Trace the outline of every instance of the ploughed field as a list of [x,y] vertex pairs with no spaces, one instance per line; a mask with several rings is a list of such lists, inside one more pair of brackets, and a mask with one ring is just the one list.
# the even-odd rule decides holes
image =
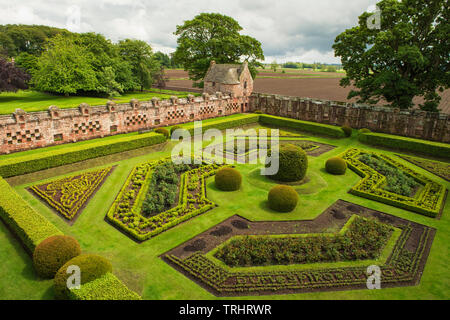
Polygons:
[[[438,157],[448,153],[448,145],[441,144],[404,151],[360,142],[361,133],[355,130],[347,138],[341,128],[261,115],[233,115],[204,121],[204,126],[224,128],[242,128],[242,132],[229,140],[203,141],[199,150],[225,145],[230,141],[243,144],[224,153],[222,158],[243,160],[234,164],[211,162],[212,157],[190,165],[174,164],[170,158],[173,148],[193,146],[187,139],[182,142],[157,139],[146,147],[113,154],[98,154],[89,148],[90,142],[83,142],[83,162],[73,158],[62,160],[61,151],[78,144],[65,145],[0,156],[0,171],[3,194],[0,198],[0,258],[3,263],[0,273],[0,299],[54,299],[54,279],[40,279],[34,269],[30,251],[46,235],[40,228],[44,222],[47,230],[57,230],[78,240],[83,253],[96,253],[112,263],[112,274],[129,289],[145,299],[221,299],[225,297],[254,297],[295,299],[447,299],[450,293],[448,274],[450,231],[450,210],[447,199],[450,171],[449,158]],[[261,174],[262,162],[247,163],[263,146],[255,142],[264,130],[280,129],[280,146],[291,144],[305,152],[308,165],[305,177],[300,181],[286,183],[298,196],[298,203],[292,211],[283,213],[272,210],[268,201],[268,193],[276,185],[281,183]],[[215,182],[218,171],[231,167],[237,169],[243,181],[237,191],[222,191]],[[367,268],[376,264],[382,271],[381,290],[366,290]],[[325,169],[326,160],[340,156],[347,165],[346,174],[334,175]],[[26,207],[30,215],[39,215],[43,220],[26,219],[20,232],[11,224],[21,213],[13,210]],[[92,290],[107,290],[83,283],[84,292]],[[38,160],[52,155],[55,164]],[[429,142],[417,140],[413,144],[428,146]],[[121,137],[108,137],[112,143]],[[181,126],[192,130],[192,123]],[[14,205],[5,203],[14,198]],[[31,159],[33,164],[22,164]],[[371,141],[368,132],[365,141]]]
[[[352,87],[343,88],[339,84],[340,79],[346,74],[338,72],[334,73],[330,72],[322,72],[306,70],[301,71],[284,69],[287,73],[282,73],[279,71],[275,72],[267,70],[260,71],[254,82],[254,92],[270,94],[277,94],[298,97],[347,102],[357,102],[356,98],[350,99],[346,99]],[[180,70],[166,70],[166,74],[169,79],[166,86],[173,87],[179,87],[180,90],[192,88],[192,81],[188,79],[188,75],[186,71]],[[450,89],[446,89],[443,93],[439,93],[442,98],[439,108],[443,113],[450,113]],[[413,101],[416,105],[423,102],[422,98],[417,98]],[[384,105],[381,101],[378,105]]]

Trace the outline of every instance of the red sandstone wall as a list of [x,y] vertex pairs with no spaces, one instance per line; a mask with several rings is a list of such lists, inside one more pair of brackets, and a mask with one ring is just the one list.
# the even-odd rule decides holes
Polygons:
[[334,102],[273,95],[268,95],[255,93],[250,97],[249,104],[249,111],[259,110],[264,113],[291,118],[341,126],[348,125],[356,129],[367,128],[375,132],[379,132],[403,136],[450,143],[450,115],[435,113],[431,113],[419,110],[403,111],[396,109]]
[[173,97],[169,100],[152,99],[152,101],[142,102],[134,100],[127,104],[116,104],[111,102],[104,106],[92,107],[84,103],[75,109],[62,109],[52,106],[48,111],[27,113],[19,109],[12,115],[0,116],[0,141],[2,142],[0,154],[26,150],[34,148],[66,143],[147,129],[206,119],[245,111],[248,104],[248,97],[233,97],[220,94],[210,96],[206,94],[201,97],[190,96],[186,99],[180,99]]

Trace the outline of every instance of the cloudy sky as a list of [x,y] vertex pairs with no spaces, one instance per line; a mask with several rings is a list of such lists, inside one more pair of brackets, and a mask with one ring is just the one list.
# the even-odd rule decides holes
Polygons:
[[238,21],[243,28],[242,33],[255,37],[262,43],[267,63],[275,59],[279,62],[290,61],[340,63],[339,59],[335,58],[331,47],[336,36],[345,29],[356,25],[358,16],[364,11],[373,10],[377,0],[228,0],[224,1],[210,0],[83,0],[76,1],[56,0],[0,0],[0,24],[41,24],[64,28],[78,32],[98,32],[115,41],[125,38],[135,38],[147,41],[156,49],[167,53],[173,52],[176,47],[176,38],[173,33],[178,25],[202,12],[216,12],[231,16]]

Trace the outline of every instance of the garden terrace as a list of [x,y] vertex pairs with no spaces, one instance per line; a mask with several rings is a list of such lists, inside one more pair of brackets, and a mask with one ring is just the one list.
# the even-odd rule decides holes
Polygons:
[[[308,142],[321,147],[308,153],[308,169],[304,181],[288,183],[299,195],[298,203],[293,211],[286,213],[275,212],[268,207],[268,192],[278,183],[261,174],[262,164],[237,164],[233,166],[242,176],[241,187],[235,191],[224,192],[215,186],[214,172],[220,167],[205,163],[177,173],[176,198],[172,205],[165,203],[163,208],[147,215],[141,210],[145,201],[155,195],[150,187],[155,167],[165,162],[179,141],[172,141],[157,133],[130,133],[15,153],[0,155],[0,182],[2,189],[0,196],[0,258],[4,265],[0,273],[0,297],[7,299],[53,299],[53,280],[37,279],[30,254],[39,243],[53,235],[69,235],[78,240],[83,252],[94,253],[109,259],[113,267],[112,272],[84,285],[80,291],[74,292],[73,299],[137,299],[136,293],[144,299],[215,299],[224,296],[243,296],[256,298],[262,294],[275,294],[284,299],[374,299],[418,298],[447,299],[449,290],[442,277],[447,271],[450,236],[450,209],[441,191],[450,188],[450,182],[440,177],[448,174],[448,161],[440,157],[439,172],[417,165],[402,157],[414,157],[418,164],[436,163],[434,158],[420,156],[422,147],[430,142],[422,141],[406,154],[400,150],[384,149],[362,142],[354,130],[352,136],[345,137],[340,127],[260,114],[236,114],[203,121],[203,131],[213,127],[222,130],[230,128],[254,129],[277,128],[295,135],[282,137],[280,141]],[[311,263],[229,267],[214,256],[214,249],[236,236],[294,237],[308,235],[339,234],[352,216],[372,219],[393,229],[378,255],[364,260],[327,261]],[[325,161],[354,149],[364,153],[376,154],[419,182],[421,186],[410,198],[427,211],[432,210],[432,215],[419,214],[414,208],[359,195],[351,190],[366,178],[350,167],[344,175],[331,175],[325,169]],[[107,169],[113,168],[70,224],[55,213],[55,209],[27,190],[34,187]],[[378,264],[383,269],[382,290],[354,290],[365,288],[367,265]],[[417,200],[432,186],[439,188],[431,198],[437,201],[435,206]],[[194,124],[190,122],[180,125],[194,135]],[[225,141],[202,141],[201,149]],[[348,153],[348,162],[360,162],[355,153]],[[402,138],[397,137],[396,145],[401,145]],[[114,288],[114,293],[104,287]]]

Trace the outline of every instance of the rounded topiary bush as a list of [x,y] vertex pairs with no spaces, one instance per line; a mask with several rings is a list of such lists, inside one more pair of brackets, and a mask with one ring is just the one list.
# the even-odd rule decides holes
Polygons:
[[345,174],[347,168],[347,164],[345,160],[339,157],[335,157],[328,159],[325,166],[326,167],[326,171],[332,174],[339,175]]
[[156,128],[155,131],[157,133],[162,134],[166,137],[164,138],[169,138],[170,134],[168,130],[165,128]]
[[67,279],[72,275],[67,273],[68,268],[73,265],[79,267],[81,272],[81,284],[85,284],[94,280],[109,272],[112,272],[112,266],[110,262],[106,259],[100,256],[92,254],[82,254],[70,260],[63,265],[58,271],[55,276],[54,281],[55,298],[60,299],[69,299],[69,290],[67,287]]
[[352,128],[348,126],[342,126],[341,128],[344,133],[346,137],[350,137],[352,134]]
[[45,278],[53,278],[59,269],[68,261],[81,254],[81,249],[77,240],[73,237],[61,235],[57,235],[48,238],[44,240],[38,245],[36,247],[33,254],[33,263],[36,271],[39,276]]
[[226,167],[228,168],[223,168],[218,171],[215,176],[215,183],[217,188],[223,191],[235,191],[239,189],[241,185],[242,181],[242,177],[239,171],[233,168]]
[[[307,155],[305,151],[301,148],[297,146],[290,144],[284,144],[279,146],[279,153],[278,157],[274,156],[271,162],[279,160],[279,169],[277,173],[273,175],[269,175],[267,176],[277,181],[286,182],[291,182],[298,181],[302,180],[305,176],[307,171],[308,163]],[[267,166],[268,167],[272,165],[270,162]]]
[[179,129],[182,129],[182,127],[178,125],[176,125],[172,127],[170,131],[170,135],[172,136],[173,132]]
[[268,198],[269,207],[273,210],[280,212],[289,212],[295,209],[296,205],[297,205],[299,196],[293,187],[285,185],[276,185],[269,191]]
[[365,128],[363,128],[359,130],[359,133],[370,133],[371,131],[372,130]]

